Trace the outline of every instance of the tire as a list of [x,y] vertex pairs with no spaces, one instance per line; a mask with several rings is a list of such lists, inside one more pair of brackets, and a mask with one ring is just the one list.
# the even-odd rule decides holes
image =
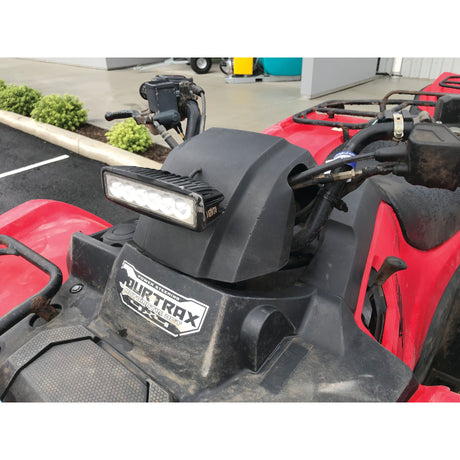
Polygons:
[[226,75],[231,75],[232,73],[232,68],[231,59],[227,58],[222,58],[220,62],[219,67],[222,73],[223,73]]
[[212,66],[212,59],[210,58],[191,58],[190,61],[191,68],[198,74],[203,74],[208,73]]

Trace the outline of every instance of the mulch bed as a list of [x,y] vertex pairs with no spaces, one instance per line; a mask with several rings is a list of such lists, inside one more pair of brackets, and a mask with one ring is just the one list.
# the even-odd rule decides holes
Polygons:
[[[85,124],[76,129],[76,133],[101,142],[107,143],[107,139],[105,136],[105,134],[108,130],[89,124]],[[140,155],[158,162],[163,163],[171,150],[163,146],[156,144],[151,145],[145,152]]]

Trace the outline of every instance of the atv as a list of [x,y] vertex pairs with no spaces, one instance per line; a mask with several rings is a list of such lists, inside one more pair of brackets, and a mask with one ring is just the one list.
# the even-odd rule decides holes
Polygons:
[[[111,402],[234,401],[460,401],[460,366],[458,362],[460,315],[460,75],[445,73],[421,91],[395,91],[378,100],[330,100],[289,117],[260,133],[220,128],[205,129],[205,92],[188,77],[158,76],[140,86],[140,94],[150,105],[144,112],[126,111],[107,113],[106,119],[132,117],[166,139],[172,149],[161,170],[129,166],[104,166],[100,174],[106,199],[137,212],[138,218],[114,225],[69,204],[45,200],[28,201],[0,216],[0,397],[2,401]],[[174,129],[185,141],[179,144],[169,133]]]

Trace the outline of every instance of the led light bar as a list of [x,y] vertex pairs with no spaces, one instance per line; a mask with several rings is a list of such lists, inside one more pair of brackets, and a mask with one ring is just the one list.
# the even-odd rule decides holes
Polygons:
[[160,170],[155,170],[141,167],[122,166],[118,167],[102,167],[102,181],[105,195],[109,200],[143,214],[168,222],[187,227],[196,231],[202,231],[213,220],[219,215],[219,204],[224,198],[222,193],[201,181]]

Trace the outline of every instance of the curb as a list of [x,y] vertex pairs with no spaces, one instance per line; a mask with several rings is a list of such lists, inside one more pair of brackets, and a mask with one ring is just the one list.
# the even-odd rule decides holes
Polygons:
[[154,169],[160,169],[162,164],[139,155],[104,143],[67,130],[44,123],[36,121],[29,117],[24,116],[11,112],[0,110],[0,122],[11,127],[32,135],[88,158],[114,166],[126,165],[146,167]]

